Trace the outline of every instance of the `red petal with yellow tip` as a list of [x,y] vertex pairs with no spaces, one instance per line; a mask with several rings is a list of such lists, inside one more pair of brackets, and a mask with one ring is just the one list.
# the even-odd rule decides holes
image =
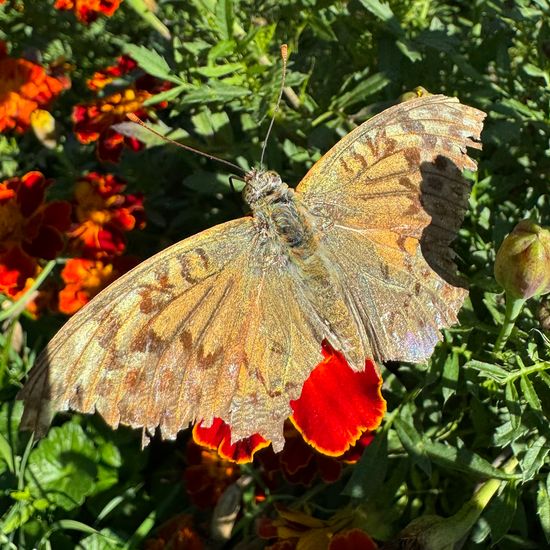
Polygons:
[[327,343],[323,341],[323,351],[324,359],[312,372],[304,384],[300,398],[290,403],[293,411],[292,422],[307,442],[320,452],[329,456],[339,456],[346,452],[361,436],[364,432],[376,429],[380,424],[386,409],[386,403],[381,393],[382,380],[377,368],[373,361],[367,359],[364,372],[356,372],[349,366],[343,354],[335,350]]
[[202,427],[201,423],[195,425],[192,432],[193,440],[198,444],[217,451],[221,457],[239,464],[251,462],[255,453],[259,450],[269,446],[271,443],[259,435],[255,434],[245,439],[240,440],[232,444],[231,441],[231,428],[221,419],[215,418],[211,426],[207,428]]

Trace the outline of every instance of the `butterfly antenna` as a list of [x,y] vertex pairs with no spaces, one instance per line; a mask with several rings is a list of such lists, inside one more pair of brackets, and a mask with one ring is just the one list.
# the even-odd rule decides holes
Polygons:
[[165,141],[189,151],[203,156],[211,160],[213,160],[226,165],[238,171],[242,174],[246,174],[246,171],[237,165],[226,160],[204,152],[171,139],[163,135],[149,126],[133,113],[127,113],[126,116],[133,122],[138,124],[153,134]]
[[281,84],[277,101],[275,107],[274,112],[269,125],[264,142],[263,142],[261,155],[260,162],[260,169],[264,168],[263,167],[263,161],[269,137],[273,127],[275,119],[276,113],[278,112],[284,89],[287,69],[288,48],[287,44],[282,44],[280,48],[281,56],[283,64],[282,73]]

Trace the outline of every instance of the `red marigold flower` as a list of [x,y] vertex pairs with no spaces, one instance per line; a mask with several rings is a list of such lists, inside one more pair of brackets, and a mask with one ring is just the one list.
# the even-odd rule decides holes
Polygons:
[[84,256],[90,258],[97,258],[122,254],[126,246],[124,233],[137,228],[142,229],[145,224],[145,215],[143,205],[143,198],[141,194],[129,195],[122,194],[127,184],[120,178],[111,174],[102,175],[95,171],[81,177],[76,184],[74,193],[75,197],[74,213],[75,225],[69,234],[71,238],[71,246]]
[[173,550],[203,550],[204,546],[202,540],[193,527],[193,517],[187,514],[180,514],[170,519],[159,527],[155,537],[146,540],[144,546],[145,550],[163,550],[169,548]]
[[37,262],[18,247],[19,246],[15,246],[0,254],[0,292],[14,300],[18,298],[25,289],[28,281],[35,277],[38,266]]
[[87,86],[92,90],[97,91],[102,89],[109,84],[115,79],[127,74],[136,68],[137,68],[137,63],[132,58],[127,55],[123,55],[118,58],[115,65],[106,68],[95,72],[91,79],[87,80]]
[[187,466],[184,472],[184,479],[187,492],[195,505],[201,508],[213,508],[227,487],[236,481],[240,475],[240,467],[233,462],[221,458],[215,450],[204,448],[189,440],[186,453]]
[[358,528],[354,528],[337,534],[332,538],[328,546],[328,550],[354,550],[358,549],[365,550],[375,550],[378,548],[374,541],[370,538],[366,532]]
[[70,85],[69,80],[64,77],[57,78],[48,75],[43,67],[25,59],[8,57],[0,55],[0,133],[12,130],[23,132],[29,127],[31,114],[35,109],[47,107],[60,93]]
[[110,263],[101,261],[78,258],[73,258],[67,261],[61,273],[61,277],[66,286],[59,292],[59,311],[66,314],[73,314],[90,301],[98,293],[121,275],[136,265],[139,261],[131,256],[121,258],[114,258]]
[[143,107],[144,102],[153,95],[169,88],[169,83],[162,83],[148,75],[144,76],[136,80],[132,86],[103,98],[91,102],[87,104],[79,104],[74,107],[73,114],[74,130],[78,140],[84,144],[97,142],[97,153],[100,160],[118,163],[124,144],[136,152],[144,145],[134,137],[125,137],[110,127],[118,123],[127,121],[127,113],[133,113],[146,120],[151,109],[156,109],[165,107],[167,103],[163,102],[157,104],[152,108]]
[[84,23],[88,24],[94,21],[101,14],[111,17],[118,8],[122,0],[56,0],[54,7],[60,10],[69,10],[74,12],[78,20]]
[[36,259],[50,260],[55,258],[64,246],[62,232],[66,231],[70,225],[70,204],[64,201],[45,202],[45,190],[53,182],[45,178],[41,172],[32,171],[20,178],[16,177],[0,182],[0,290],[12,298],[23,289],[29,277],[34,277],[38,266]]
[[[379,426],[386,409],[386,403],[381,393],[382,380],[375,363],[367,359],[364,371],[358,372],[353,371],[341,353],[333,349],[327,342],[323,342],[322,351],[324,358],[312,372],[304,384],[300,398],[290,403],[294,414],[289,418],[302,437],[296,437],[295,430],[285,427],[285,445],[280,460],[284,464],[288,455],[285,476],[291,481],[309,484],[318,471],[326,481],[338,479],[342,464],[325,459],[335,457],[347,462],[356,462],[362,450],[372,439],[371,432]],[[210,428],[205,428],[200,425],[193,430],[193,436],[198,443],[218,450],[224,457],[241,463],[251,461],[254,453],[268,443],[257,434],[243,440],[232,442],[230,427],[217,418]],[[319,453],[311,453],[314,448]]]

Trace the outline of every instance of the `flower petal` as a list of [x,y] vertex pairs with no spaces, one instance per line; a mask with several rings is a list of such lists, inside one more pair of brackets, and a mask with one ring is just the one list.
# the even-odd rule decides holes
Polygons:
[[255,453],[271,444],[260,435],[255,434],[247,438],[231,443],[231,428],[221,419],[215,418],[211,426],[207,428],[198,423],[193,428],[192,434],[195,443],[211,449],[216,450],[221,457],[239,464],[251,462]]
[[336,534],[331,540],[328,546],[328,550],[354,550],[358,549],[365,550],[377,550],[378,547],[372,539],[363,530],[356,528],[344,532]]
[[356,372],[351,369],[342,353],[331,348],[327,342],[323,342],[323,354],[325,358],[312,372],[304,384],[300,398],[290,403],[293,411],[292,422],[307,442],[320,452],[329,456],[339,456],[346,452],[361,436],[366,429],[370,431],[378,428],[386,410],[386,403],[381,393],[382,380],[375,363],[367,359],[364,372]]

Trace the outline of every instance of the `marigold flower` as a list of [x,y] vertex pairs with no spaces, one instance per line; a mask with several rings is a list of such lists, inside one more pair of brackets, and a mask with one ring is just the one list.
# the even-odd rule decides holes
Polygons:
[[0,56],[0,132],[14,130],[21,133],[29,127],[31,114],[39,107],[46,107],[65,89],[70,85],[67,78],[56,78],[48,75],[43,67],[25,59]]
[[194,529],[192,516],[185,514],[181,514],[169,520],[159,527],[155,537],[150,539],[146,540],[144,546],[145,550],[161,550],[169,548],[173,550],[203,550],[204,545],[200,537]]
[[[312,372],[304,384],[300,398],[291,402],[293,413],[290,419],[296,430],[301,434],[301,438],[296,438],[293,430],[285,429],[285,447],[300,445],[305,441],[309,446],[324,455],[354,462],[357,455],[356,443],[364,447],[372,437],[370,433],[378,427],[386,410],[386,403],[381,394],[382,380],[375,364],[371,360],[366,361],[365,370],[361,372],[353,371],[341,353],[335,350],[325,341],[322,346],[323,360]],[[210,428],[204,428],[200,423],[193,431],[193,436],[198,443],[218,450],[222,456],[241,463],[251,461],[255,452],[266,446],[266,441],[256,434],[250,438],[234,442],[231,441],[230,427],[217,418]],[[327,467],[337,472],[335,480],[339,474],[341,466],[330,463]],[[309,458],[302,460],[301,464],[307,466],[313,455],[308,451]],[[292,467],[288,471],[290,480],[295,472]],[[289,456],[300,456],[304,454],[293,451]],[[326,474],[327,480],[335,475]],[[313,475],[320,469],[314,468]],[[285,457],[285,449],[281,455]]]
[[184,479],[187,492],[192,502],[200,508],[213,508],[227,487],[236,481],[240,475],[240,469],[238,465],[230,461],[220,457],[216,450],[204,448],[189,440],[186,453],[187,466],[184,472]]
[[135,151],[140,150],[143,144],[134,137],[125,137],[110,127],[118,123],[127,121],[127,113],[133,113],[145,120],[151,110],[165,107],[167,103],[162,101],[151,108],[144,107],[143,103],[153,95],[169,88],[169,83],[162,83],[146,74],[136,80],[132,86],[103,98],[84,104],[79,104],[74,107],[73,114],[74,130],[78,140],[84,144],[97,142],[97,153],[100,160],[114,162],[118,162],[124,145]]
[[96,20],[99,15],[102,14],[109,17],[113,15],[118,8],[122,0],[56,0],[54,7],[60,10],[67,10],[74,11],[75,15],[79,21],[88,24]]
[[127,184],[120,178],[111,174],[102,175],[96,172],[92,172],[79,179],[75,187],[74,215],[75,223],[70,233],[72,248],[87,258],[101,258],[107,256],[122,254],[126,246],[124,233],[137,228],[143,228],[145,224],[142,194],[128,195],[122,194]]
[[131,257],[115,258],[110,262],[77,258],[73,258],[67,261],[61,273],[61,277],[66,286],[59,292],[59,311],[66,314],[73,314],[90,301],[98,293],[121,275],[139,263],[136,259]]
[[123,55],[118,58],[115,65],[106,68],[95,72],[91,79],[87,80],[87,86],[92,90],[97,91],[101,90],[106,86],[113,82],[113,80],[127,74],[137,68],[137,63],[132,58],[127,55]]
[[53,182],[45,178],[41,172],[32,171],[20,178],[16,177],[0,182],[0,290],[12,298],[23,289],[29,277],[34,277],[38,266],[36,259],[50,260],[55,258],[63,248],[64,244],[62,233],[67,230],[70,224],[70,204],[64,201],[45,202],[45,190]]
[[357,524],[362,523],[363,518],[360,510],[348,509],[341,510],[326,520],[322,520],[302,511],[281,507],[277,507],[278,518],[272,520],[265,518],[261,521],[258,530],[260,537],[268,539],[278,539],[267,548],[271,550],[290,550],[298,548],[314,548],[318,550],[351,550],[357,548],[365,550],[374,550],[378,548],[376,544]]

